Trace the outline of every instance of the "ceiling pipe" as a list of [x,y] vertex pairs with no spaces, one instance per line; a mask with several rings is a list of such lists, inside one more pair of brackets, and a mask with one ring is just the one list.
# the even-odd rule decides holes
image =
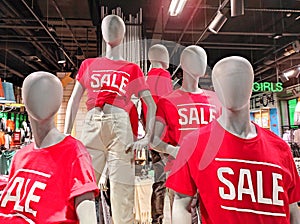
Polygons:
[[2,63],[0,63],[0,67],[1,67],[10,72],[16,75],[21,78],[25,78],[25,76],[19,72],[13,69]]
[[[258,32],[242,32],[224,31],[219,31],[218,34],[223,35],[228,35],[245,36],[272,36],[276,33]],[[164,34],[177,34],[183,32],[179,30],[166,30],[165,29]],[[300,36],[300,33],[282,33],[282,36],[291,37]],[[193,34],[203,32],[203,30],[188,30],[184,33],[187,34]],[[147,29],[146,32],[149,33],[153,33],[153,31],[149,29]],[[0,27],[1,29],[1,24]],[[155,33],[158,34],[160,33]]]
[[62,51],[69,61],[73,66],[74,68],[78,69],[76,65],[70,57],[66,52],[61,45],[51,33],[48,29],[42,22],[39,18],[35,13],[25,1],[26,0],[21,0],[22,2],[31,13],[36,19],[40,24],[46,32],[51,38],[53,41],[61,51]]
[[[273,8],[275,9],[267,8],[244,8],[245,11],[249,11],[262,12],[270,12],[287,13],[300,13],[300,9],[277,9]],[[215,10],[220,8],[217,6],[211,6],[207,5],[205,6],[200,6],[199,9],[213,9]],[[223,8],[228,8],[228,9],[231,7],[225,7]]]
[[[26,65],[30,67],[36,71],[41,69],[31,63],[27,61],[23,58],[18,55],[12,51],[8,50],[9,55],[10,54],[19,60],[23,62],[25,61]],[[49,70],[49,69],[44,63],[40,62],[37,63],[45,70]]]
[[[27,38],[34,47],[38,50],[43,53],[43,51],[46,55],[49,61],[52,65],[58,69],[60,69],[60,68],[56,62],[56,61],[53,56],[53,54],[49,53],[48,49],[46,49],[43,45],[39,45],[39,43],[37,43],[37,38],[31,37],[31,38],[26,36],[32,36],[32,33],[31,33],[26,30],[21,30],[20,33]],[[14,14],[18,16],[19,15],[12,7],[8,2],[3,1],[3,2],[9,10],[13,12]],[[9,16],[13,16],[13,14],[6,9],[6,11]]]
[[[16,29],[31,29],[35,30],[37,29],[41,29],[41,26],[33,25],[21,25],[15,24],[17,25],[13,24],[9,25],[5,24],[0,24],[0,28],[3,29],[11,29],[9,28]],[[91,29],[95,27],[87,26],[73,26],[73,28],[78,29]],[[54,27],[61,28],[65,27],[66,26],[57,25]]]
[[[52,2],[56,10],[61,18],[65,25],[69,30],[73,39],[77,45],[78,48],[79,46],[82,50],[82,47],[81,47],[79,42],[77,40],[72,29],[69,24],[68,24],[66,20],[62,14],[60,9],[55,0],[52,0]],[[86,55],[87,54],[83,53],[84,57],[86,57]]]

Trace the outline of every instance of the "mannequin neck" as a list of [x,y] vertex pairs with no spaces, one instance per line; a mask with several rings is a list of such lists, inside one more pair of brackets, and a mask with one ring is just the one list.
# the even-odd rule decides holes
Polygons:
[[30,119],[30,123],[32,128],[32,132],[34,137],[35,148],[45,148],[58,143],[64,139],[65,135],[59,132],[56,127],[52,118],[42,122],[34,120],[35,119]]
[[222,113],[220,117],[218,119],[219,124],[226,130],[232,134],[244,139],[249,139],[254,138],[257,134],[257,132],[255,126],[250,120],[250,114],[249,105],[246,105],[248,106],[238,111],[232,111],[222,107]]
[[106,57],[112,60],[124,60],[121,53],[121,49],[120,45],[119,45],[112,47],[111,45],[107,44],[106,45]]
[[198,87],[199,79],[198,77],[196,78],[188,74],[184,71],[183,72],[183,78],[182,85],[181,89],[187,92],[200,93],[204,92],[203,91],[202,89]]
[[157,61],[151,61],[151,68],[159,68],[166,69],[164,68],[162,63]]

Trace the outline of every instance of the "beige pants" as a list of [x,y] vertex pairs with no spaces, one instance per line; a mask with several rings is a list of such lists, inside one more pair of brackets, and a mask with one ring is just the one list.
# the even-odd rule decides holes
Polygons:
[[96,175],[97,181],[98,181],[103,170],[105,163],[108,162],[108,172],[110,180],[110,184],[112,215],[114,224],[130,224],[134,223],[134,217],[133,213],[134,205],[134,180],[135,176],[133,158],[133,152],[125,153],[126,147],[128,144],[133,142],[133,136],[129,117],[127,113],[104,114],[103,112],[94,108],[87,113],[82,132],[81,140],[91,155],[93,165]]

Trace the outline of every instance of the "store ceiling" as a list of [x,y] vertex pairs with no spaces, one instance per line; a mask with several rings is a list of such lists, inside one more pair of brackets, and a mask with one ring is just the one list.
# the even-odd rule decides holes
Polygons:
[[[171,0],[65,0],[61,1],[55,0],[1,0],[0,8],[0,77],[13,82],[20,86],[24,78],[33,71],[40,70],[55,72],[64,70],[68,71],[79,66],[83,58],[99,56],[97,33],[101,35],[99,30],[100,18],[100,6],[106,6],[110,11],[120,6],[124,15],[137,14],[142,7],[143,11],[143,33],[145,38],[158,40],[162,39],[185,46],[192,44],[199,44],[205,48],[209,59],[208,63],[211,68],[220,59],[226,56],[233,55],[243,56],[250,60],[254,67],[257,81],[277,81],[280,74],[289,67],[300,64],[300,54],[294,51],[299,50],[295,44],[300,38],[300,0],[245,0],[245,15],[231,18],[229,0],[188,0],[182,14],[176,17],[170,17],[167,12]],[[207,29],[208,25],[215,15],[221,3],[222,11],[228,19],[218,34],[214,34]],[[58,46],[62,47],[68,56],[68,64],[64,67],[57,63]],[[171,57],[180,54],[180,48],[174,49],[174,44],[167,44]],[[298,84],[299,78],[292,78],[283,85],[288,86]],[[77,50],[79,46],[82,50],[84,55],[80,56]],[[291,50],[292,54],[288,56],[285,49]]]

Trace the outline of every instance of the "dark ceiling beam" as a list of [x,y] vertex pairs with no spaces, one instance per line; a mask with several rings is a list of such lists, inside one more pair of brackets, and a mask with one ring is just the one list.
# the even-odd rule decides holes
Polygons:
[[[241,47],[239,46],[246,47],[256,47],[262,49],[268,48],[269,47],[274,45],[267,44],[253,43],[235,42],[211,42],[207,41],[205,42],[201,42],[201,45],[210,46],[230,46]],[[168,45],[168,42],[164,43],[167,45],[174,46],[174,44],[170,41]],[[193,42],[183,41],[180,43],[186,43],[190,44]]]
[[71,27],[66,20],[61,11],[56,1],[57,0],[52,0],[52,5],[53,3],[54,7],[59,15],[61,19],[67,28],[70,32],[73,39],[77,46],[77,47],[81,48],[83,53],[84,57],[86,57],[86,55],[84,51],[83,50],[83,49],[80,44],[77,40],[73,31]]
[[[0,43],[31,43],[32,41],[30,40],[17,38],[15,39],[10,38],[8,39],[2,39],[1,38]],[[39,40],[39,43],[46,44],[53,44],[53,41],[49,40]],[[75,47],[76,46],[72,45],[72,41],[71,39],[68,43],[68,40],[64,40],[64,45],[67,46]],[[91,40],[90,42],[89,40],[89,44],[96,44],[97,40]],[[86,41],[82,41],[83,45]],[[90,46],[88,48],[92,47],[94,46]],[[77,47],[76,48],[77,50]]]
[[152,45],[155,44],[155,40],[161,40],[163,36],[164,31],[166,27],[166,25],[169,19],[168,7],[167,3],[169,2],[167,1],[162,1],[162,4],[164,5],[161,6],[157,16],[153,32],[152,39]]
[[268,65],[261,69],[256,70],[255,72],[255,76],[262,74],[267,71],[285,62],[292,60],[292,59],[294,56],[295,55],[292,55],[288,56],[281,56],[277,58],[272,62]]
[[[7,50],[7,52],[17,59],[22,62],[25,62],[24,58],[21,57],[12,51],[11,50]],[[26,63],[26,65],[30,67],[36,71],[41,69],[39,69],[39,68],[29,63]]]
[[[28,25],[12,24],[2,24],[4,23],[0,24],[0,28],[3,29],[34,29],[32,30],[42,29],[42,27],[41,26],[33,25]],[[76,25],[72,25],[72,29],[96,29],[95,27],[89,26]],[[59,25],[55,25],[55,27],[60,28],[65,28],[65,26]]]
[[[300,13],[300,9],[279,9],[273,8],[275,9],[269,8],[246,8],[245,6],[244,10],[246,11],[257,12],[268,12],[275,13],[273,12],[280,13]],[[213,6],[208,5],[204,6],[200,6],[199,9],[211,9],[215,10],[219,9],[219,6]],[[231,8],[229,7],[223,7],[229,9]]]
[[21,0],[22,2],[34,17],[40,24],[46,32],[51,38],[53,41],[57,46],[64,54],[69,61],[74,67],[74,68],[78,69],[76,63],[74,63],[74,62],[63,48],[56,38],[53,36],[49,30],[43,23],[31,8],[26,2],[25,0]]
[[[28,37],[29,36],[33,36],[32,33],[25,29],[23,30],[19,30],[18,33],[19,35],[27,37],[31,44],[39,51],[43,54],[44,53],[46,58],[48,58],[50,64],[51,64],[58,69],[60,69],[60,68],[57,63],[55,58],[53,57],[53,53],[51,52],[41,44],[38,42],[37,38],[33,37]],[[14,6],[10,5],[11,3],[11,2],[3,1],[3,2],[7,8],[4,9],[6,14],[13,17],[21,15],[12,7]],[[11,11],[8,11],[9,10]]]
[[9,67],[9,66],[2,63],[0,63],[0,67],[1,67],[6,70],[12,73],[21,78],[25,78],[25,76],[19,72]]
[[[271,36],[275,35],[275,33],[265,32],[240,32],[230,31],[226,31],[224,32],[220,31],[219,30],[218,35],[224,35],[243,36]],[[283,35],[281,36],[291,37],[295,37],[300,36],[300,33],[292,33],[286,32],[281,34]],[[165,30],[164,33],[167,34],[180,34],[183,32],[180,30]],[[203,30],[189,30],[185,31],[185,34],[197,34],[203,32]],[[154,31],[150,30],[152,29],[147,29],[146,32],[149,33],[153,33]]]

